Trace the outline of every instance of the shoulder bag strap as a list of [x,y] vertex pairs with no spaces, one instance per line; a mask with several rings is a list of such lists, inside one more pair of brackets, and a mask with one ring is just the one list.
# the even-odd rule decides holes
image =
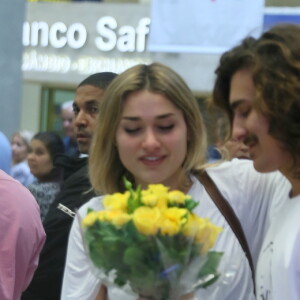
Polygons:
[[241,246],[249,262],[250,267],[252,272],[252,276],[254,287],[254,294],[255,292],[255,272],[251,254],[249,248],[245,235],[240,222],[236,215],[234,211],[226,199],[222,195],[214,182],[207,173],[206,171],[205,171],[197,175],[197,177],[203,185],[215,204],[221,212],[230,226],[232,230],[235,234],[240,243]]

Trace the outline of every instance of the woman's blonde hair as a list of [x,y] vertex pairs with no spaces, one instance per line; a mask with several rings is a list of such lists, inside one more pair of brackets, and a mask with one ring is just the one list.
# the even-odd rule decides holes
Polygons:
[[16,132],[12,135],[12,139],[16,136],[17,136],[22,139],[22,140],[24,143],[26,147],[26,148],[28,152],[30,148],[30,144],[32,139],[34,135],[34,133],[28,130],[23,130]]
[[124,191],[122,176],[125,176],[133,182],[133,175],[128,172],[120,161],[115,141],[117,128],[119,124],[121,114],[124,100],[133,92],[145,90],[162,95],[168,99],[178,108],[183,112],[184,117],[187,127],[188,136],[187,155],[183,163],[183,171],[185,175],[198,169],[206,160],[206,133],[202,117],[195,98],[188,86],[180,76],[174,71],[168,67],[159,63],[154,63],[149,65],[137,65],[127,70],[116,77],[106,90],[101,104],[98,119],[90,152],[89,165],[90,179],[93,187],[97,192],[106,193],[120,192]]

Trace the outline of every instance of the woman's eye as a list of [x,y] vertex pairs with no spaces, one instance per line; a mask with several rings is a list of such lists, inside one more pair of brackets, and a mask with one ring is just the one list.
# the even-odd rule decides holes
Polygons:
[[159,126],[159,128],[158,126],[159,130],[164,131],[169,131],[173,129],[174,128],[174,124],[170,124],[172,125],[164,126]]
[[91,114],[97,114],[99,111],[99,107],[97,106],[92,106],[88,108],[88,112]]
[[251,111],[251,109],[246,109],[248,110],[245,110],[241,112],[241,116],[244,118],[247,118],[249,114]]
[[129,134],[133,134],[137,133],[140,129],[141,128],[125,128],[125,132]]

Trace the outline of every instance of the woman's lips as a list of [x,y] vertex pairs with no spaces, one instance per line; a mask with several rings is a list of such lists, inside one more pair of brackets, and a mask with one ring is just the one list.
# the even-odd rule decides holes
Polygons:
[[144,156],[140,158],[140,161],[144,164],[148,166],[156,166],[161,164],[165,157],[166,156]]

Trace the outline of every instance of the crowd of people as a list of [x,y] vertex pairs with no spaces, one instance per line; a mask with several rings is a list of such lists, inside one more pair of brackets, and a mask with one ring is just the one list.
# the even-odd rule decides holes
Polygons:
[[[226,119],[226,126],[220,123],[220,128],[227,128],[218,147],[224,158],[209,164],[206,128],[194,95],[181,76],[169,67],[160,63],[133,66],[120,74],[105,72],[90,75],[77,86],[74,100],[61,107],[66,129],[70,133],[65,140],[55,133],[19,131],[12,136],[10,144],[0,132],[0,169],[0,192],[0,299],[7,300],[79,300],[141,300],[146,298],[129,288],[123,289],[102,280],[93,271],[85,245],[80,222],[90,210],[104,210],[102,200],[105,195],[124,192],[126,188],[122,179],[124,175],[136,187],[146,188],[150,184],[161,184],[189,195],[199,204],[194,211],[197,215],[206,217],[222,229],[213,249],[223,253],[219,268],[220,274],[231,274],[227,280],[220,279],[208,287],[192,290],[180,299],[197,299],[230,300],[235,299],[300,300],[300,117],[300,25],[283,24],[274,26],[257,39],[247,38],[239,45],[224,53],[215,72],[216,76],[209,104],[218,107],[223,113],[221,122]],[[231,210],[230,215],[216,203],[203,176],[209,176]],[[65,148],[71,140],[78,145],[68,152]]]

